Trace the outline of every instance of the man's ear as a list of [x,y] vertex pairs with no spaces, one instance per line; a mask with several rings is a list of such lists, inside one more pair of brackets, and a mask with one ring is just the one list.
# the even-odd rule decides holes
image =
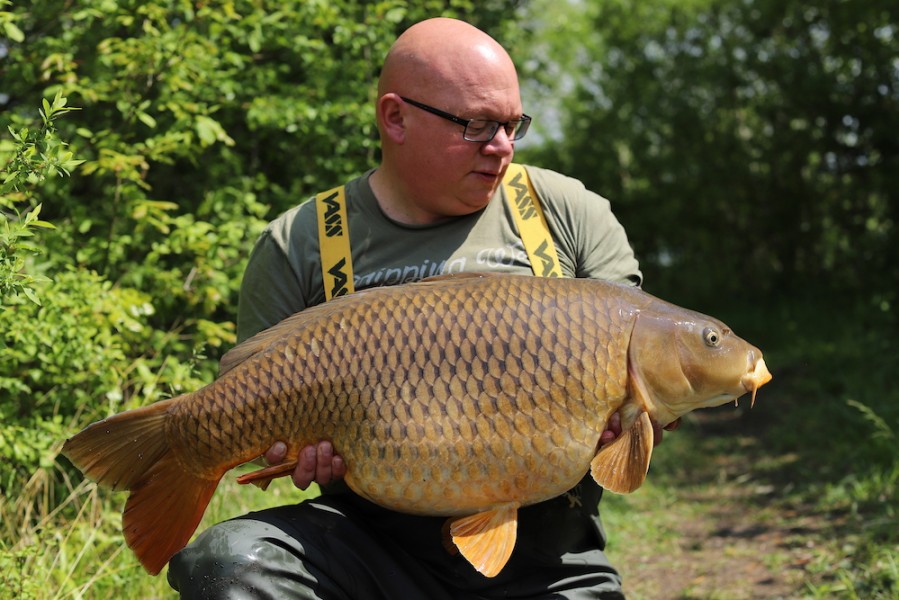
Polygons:
[[405,140],[405,119],[404,121],[405,108],[404,104],[399,96],[394,93],[386,93],[378,101],[376,106],[377,110],[377,118],[380,125],[382,135],[395,144],[402,144]]

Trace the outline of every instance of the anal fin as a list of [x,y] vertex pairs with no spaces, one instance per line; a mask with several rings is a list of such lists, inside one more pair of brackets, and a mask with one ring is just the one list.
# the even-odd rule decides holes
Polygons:
[[520,505],[515,502],[501,504],[496,508],[468,516],[456,518],[450,521],[449,530],[453,542],[461,553],[472,565],[475,569],[487,577],[494,577],[499,573],[508,561],[516,542],[517,534],[517,512]]
[[244,474],[237,478],[238,483],[243,485],[248,484],[252,484],[264,490],[266,490],[271,481],[277,478],[290,475],[295,469],[298,463],[297,459],[264,468]]
[[633,425],[612,442],[601,448],[591,461],[591,473],[595,481],[604,488],[616,493],[629,493],[639,488],[642,484],[648,471],[654,443],[653,427],[648,413],[642,412]]

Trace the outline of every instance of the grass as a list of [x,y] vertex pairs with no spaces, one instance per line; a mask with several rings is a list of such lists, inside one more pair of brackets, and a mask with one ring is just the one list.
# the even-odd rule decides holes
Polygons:
[[[166,583],[166,569],[156,577],[149,576],[124,544],[121,532],[121,512],[127,495],[102,489],[87,481],[70,482],[65,469],[56,466],[49,470],[40,468],[18,498],[0,500],[0,600],[107,598],[121,599],[125,589],[129,598],[152,599],[172,598],[176,595]],[[228,474],[213,497],[198,531],[220,521],[255,510],[299,501],[305,496],[314,492],[302,493],[285,480],[275,481],[265,493],[252,486],[241,486],[235,482],[237,470]],[[52,497],[54,485],[65,486],[69,493],[55,506],[39,500]]]
[[[734,329],[763,348],[775,380],[760,391],[755,409],[724,407],[694,414],[657,449],[647,484],[629,497],[607,494],[601,507],[610,538],[609,555],[623,573],[630,600],[702,600],[753,598],[823,598],[879,600],[899,598],[899,455],[895,450],[899,433],[899,396],[894,381],[899,369],[899,346],[894,319],[887,313],[847,310],[834,320],[832,308],[798,301],[765,311],[748,306],[722,316]],[[71,470],[57,463],[40,468],[18,486],[18,493],[0,498],[0,599],[119,598],[125,592],[133,598],[172,598],[164,576],[149,577],[122,543],[120,517],[125,497],[71,477]],[[298,501],[301,495],[284,479],[265,492],[235,484],[231,473],[216,493],[201,526],[272,505]]]

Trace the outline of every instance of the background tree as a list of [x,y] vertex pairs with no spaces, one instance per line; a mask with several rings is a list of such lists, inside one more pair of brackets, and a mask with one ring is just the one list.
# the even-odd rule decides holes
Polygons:
[[203,318],[215,322],[231,320],[235,290],[245,254],[263,222],[315,192],[373,165],[377,157],[372,101],[380,62],[394,36],[415,20],[435,14],[471,15],[476,23],[492,28],[514,3],[492,2],[472,13],[473,3],[462,0],[420,2],[289,2],[270,5],[248,2],[137,2],[100,3],[40,0],[15,7],[7,18],[22,38],[9,44],[3,70],[2,120],[8,123],[30,118],[41,97],[59,90],[84,111],[61,126],[60,133],[86,162],[76,179],[45,187],[43,194],[58,201],[46,203],[45,216],[60,225],[62,236],[51,244],[51,259],[57,264],[73,264],[95,270],[113,282],[147,291],[156,301],[156,325]]
[[[562,65],[536,72],[561,72],[574,91],[561,102],[562,132],[559,141],[543,149],[544,159],[612,197],[648,272],[647,284],[666,291],[691,290],[703,296],[735,293],[750,284],[754,290],[791,294],[806,288],[833,290],[850,299],[860,295],[874,307],[895,307],[899,290],[899,196],[899,65],[899,20],[894,6],[887,1],[853,2],[842,0],[659,1],[614,0],[570,5],[578,17],[562,13],[564,39],[550,37],[548,55],[562,59]],[[545,85],[558,90],[555,76]]]

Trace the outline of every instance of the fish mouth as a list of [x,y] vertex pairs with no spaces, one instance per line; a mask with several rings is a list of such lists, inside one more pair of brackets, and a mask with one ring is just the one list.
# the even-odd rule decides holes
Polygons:
[[773,378],[767,367],[763,358],[760,357],[756,362],[751,372],[747,373],[742,377],[741,382],[746,391],[751,392],[751,406],[754,406],[755,399],[757,390]]

